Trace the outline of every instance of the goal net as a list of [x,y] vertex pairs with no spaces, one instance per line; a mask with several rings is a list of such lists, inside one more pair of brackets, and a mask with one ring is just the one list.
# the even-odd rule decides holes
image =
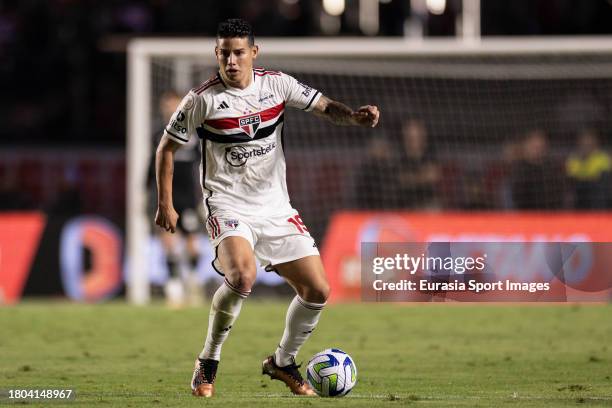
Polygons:
[[[317,241],[323,237],[330,215],[342,209],[454,211],[487,210],[555,210],[575,208],[607,208],[610,204],[609,185],[602,155],[596,176],[586,175],[580,160],[588,149],[604,148],[612,129],[612,43],[604,39],[570,39],[490,40],[471,43],[441,40],[416,42],[364,39],[329,40],[311,39],[297,40],[259,39],[260,53],[255,65],[285,72],[354,108],[366,104],[376,104],[382,113],[377,129],[334,126],[312,115],[289,109],[285,115],[285,144],[288,185],[291,199]],[[145,172],[153,150],[151,134],[162,125],[156,107],[160,95],[171,88],[183,94],[215,74],[214,40],[162,40],[135,40],[129,46],[129,103],[127,236],[129,267],[128,292],[135,303],[146,302],[148,293],[143,250],[150,222],[146,220]],[[587,177],[595,184],[582,183]]]

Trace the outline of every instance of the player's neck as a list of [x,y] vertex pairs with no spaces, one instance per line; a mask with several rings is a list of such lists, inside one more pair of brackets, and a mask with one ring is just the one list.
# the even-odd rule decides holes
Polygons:
[[245,89],[250,86],[253,81],[253,76],[252,69],[245,74],[243,79],[239,81],[232,81],[227,78],[223,72],[224,71],[220,71],[220,75],[221,75],[224,82],[229,86],[235,88],[241,89],[241,90]]

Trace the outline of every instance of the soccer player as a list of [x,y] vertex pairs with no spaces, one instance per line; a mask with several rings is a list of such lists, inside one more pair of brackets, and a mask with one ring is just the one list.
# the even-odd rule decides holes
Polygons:
[[158,206],[155,223],[172,233],[175,229],[178,216],[172,204],[172,172],[174,152],[196,133],[201,138],[202,151],[201,178],[207,212],[207,228],[217,255],[212,266],[226,278],[213,296],[206,339],[203,349],[196,360],[191,386],[193,395],[211,397],[222,347],[256,278],[256,257],[268,271],[277,271],[297,292],[287,311],[285,329],[276,351],[262,362],[262,372],[286,384],[295,395],[314,395],[313,391],[303,379],[295,362],[297,353],[316,326],[329,294],[329,285],[314,241],[288,197],[285,175],[286,168],[282,137],[285,106],[314,113],[338,125],[376,126],[379,116],[378,107],[367,105],[355,111],[343,104],[325,97],[318,91],[281,72],[252,68],[258,52],[250,25],[241,19],[230,19],[221,23],[218,28],[215,52],[219,68],[218,74],[192,90],[185,96],[167,127],[156,153],[156,172],[158,187]]
[[[161,230],[159,235],[165,255],[169,276],[164,288],[167,304],[172,307],[178,307],[184,305],[186,294],[186,289],[189,289],[189,301],[193,304],[198,304],[203,297],[203,288],[196,281],[196,268],[200,257],[197,232],[199,228],[200,219],[197,212],[198,207],[195,188],[196,184],[194,163],[198,162],[200,157],[198,142],[195,138],[184,145],[174,156],[174,175],[173,179],[174,207],[180,217],[180,221],[176,225],[179,237],[166,231]],[[170,90],[161,94],[159,102],[159,111],[163,119],[164,127],[171,118],[182,98],[175,90]],[[182,258],[180,236],[184,238],[184,245],[189,267],[189,276],[184,280],[181,273],[181,262]],[[149,170],[148,183],[152,195],[157,195],[154,183],[155,175],[155,165],[152,159]],[[155,134],[157,144],[163,135],[163,129]],[[153,212],[156,210],[153,203],[150,208]],[[152,197],[150,202],[155,202]]]

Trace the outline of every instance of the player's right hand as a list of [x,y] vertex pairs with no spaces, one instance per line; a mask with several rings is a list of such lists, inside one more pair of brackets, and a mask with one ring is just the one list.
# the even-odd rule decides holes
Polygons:
[[173,207],[168,207],[158,206],[155,218],[155,223],[162,228],[172,233],[176,232],[176,227],[179,216]]
[[377,106],[371,105],[366,105],[361,107],[350,115],[355,124],[360,126],[367,127],[375,127],[379,121],[379,117],[380,113]]

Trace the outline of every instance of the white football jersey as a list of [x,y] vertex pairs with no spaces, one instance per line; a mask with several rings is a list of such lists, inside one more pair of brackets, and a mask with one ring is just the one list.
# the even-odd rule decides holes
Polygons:
[[318,91],[281,72],[254,69],[252,83],[245,89],[234,88],[225,84],[219,73],[200,86],[191,90],[184,98],[165,129],[166,136],[177,143],[184,144],[197,135],[200,139],[202,147],[201,180],[208,216],[219,210],[231,211],[243,216],[266,216],[291,210],[286,183],[286,166],[283,148],[283,124],[285,107],[293,107],[307,111],[311,111],[322,94]]

